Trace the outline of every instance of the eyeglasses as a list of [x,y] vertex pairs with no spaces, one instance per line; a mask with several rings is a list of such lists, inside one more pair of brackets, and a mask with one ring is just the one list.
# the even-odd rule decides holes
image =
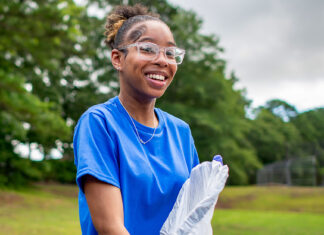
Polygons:
[[137,47],[137,52],[141,59],[146,60],[154,60],[158,57],[161,50],[165,52],[164,53],[166,59],[169,64],[181,64],[183,60],[185,54],[185,50],[175,47],[161,47],[153,43],[149,42],[137,42],[118,49],[119,50],[124,50],[131,47]]

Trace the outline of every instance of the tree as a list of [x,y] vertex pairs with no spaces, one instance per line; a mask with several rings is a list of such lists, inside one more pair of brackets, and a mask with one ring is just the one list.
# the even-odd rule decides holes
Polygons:
[[30,178],[39,177],[39,172],[31,168],[29,162],[24,160],[19,160],[18,156],[13,151],[13,142],[28,142],[28,135],[32,132],[37,132],[39,143],[46,147],[53,146],[56,139],[60,138],[64,140],[68,139],[71,131],[66,125],[65,121],[61,118],[59,114],[49,109],[53,106],[49,103],[42,102],[35,96],[29,93],[24,87],[24,79],[16,75],[8,70],[0,69],[0,108],[1,106],[0,116],[0,185],[20,184],[26,182]]
[[[1,66],[10,70],[13,76],[20,77],[31,92],[42,102],[47,104],[50,109],[59,116],[52,116],[41,112],[34,118],[42,128],[35,129],[33,125],[27,132],[28,142],[38,142],[44,147],[45,153],[53,146],[56,138],[67,142],[64,146],[69,150],[72,137],[70,130],[68,138],[62,136],[58,133],[51,131],[51,127],[62,124],[62,118],[68,123],[73,125],[80,115],[86,108],[103,99],[94,80],[89,79],[92,71],[91,57],[95,55],[97,49],[86,39],[90,37],[90,33],[86,36],[82,34],[85,27],[80,26],[83,19],[86,23],[87,16],[85,8],[77,6],[72,0],[64,1],[3,1],[0,5],[0,32],[2,36],[0,40],[1,48],[0,62]],[[52,119],[52,124],[48,125],[44,119]],[[70,153],[69,158],[74,158]],[[56,128],[63,130],[67,128]]]
[[275,115],[281,118],[282,120],[287,122],[297,116],[298,113],[295,107],[282,100],[276,99],[272,100],[271,100],[266,103],[265,108],[270,111]]
[[300,136],[297,128],[293,124],[288,122],[284,122],[281,118],[275,115],[269,110],[266,108],[260,107],[257,111],[257,115],[255,120],[251,120],[251,126],[248,137],[251,142],[256,150],[258,157],[262,162],[264,164],[266,164],[281,160],[290,158],[295,157],[298,152],[296,148],[301,142]]
[[[39,172],[31,167],[30,162],[19,158],[13,151],[14,144],[19,142],[24,143],[36,142],[43,146],[45,155],[51,147],[55,147],[55,141],[59,139],[63,141],[70,141],[71,130],[61,116],[61,107],[50,99],[43,99],[36,93],[38,86],[46,77],[40,76],[41,72],[41,68],[53,68],[55,57],[51,58],[57,50],[57,39],[50,37],[54,35],[46,35],[47,37],[41,37],[44,33],[46,27],[51,27],[54,25],[48,25],[45,19],[51,17],[49,5],[44,4],[44,8],[39,7],[36,1],[2,1],[0,4],[0,32],[1,36],[0,41],[0,105],[1,109],[0,114],[0,143],[1,147],[0,156],[0,184],[18,184],[26,182],[30,178],[34,178],[39,176]],[[52,44],[56,45],[53,51],[48,50]],[[44,22],[42,22],[42,16],[44,16]]]
[[301,153],[302,152],[304,156],[315,156],[317,160],[318,183],[323,185],[324,179],[324,120],[324,108],[319,108],[312,110],[299,114],[291,123],[298,129],[300,134],[302,138],[302,143],[299,147]]

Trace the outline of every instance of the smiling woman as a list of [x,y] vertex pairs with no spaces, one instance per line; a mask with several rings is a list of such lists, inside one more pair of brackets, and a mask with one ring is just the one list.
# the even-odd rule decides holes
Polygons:
[[[176,49],[174,39],[169,27],[162,22],[147,18],[148,20],[136,24],[139,26],[134,26],[134,29],[130,28],[128,32],[125,33],[125,40],[121,43],[122,45],[117,47],[112,50],[112,62],[115,68],[119,71],[120,83],[121,88],[119,97],[122,103],[126,105],[125,99],[141,99],[148,103],[154,104],[155,98],[161,97],[171,82],[177,70],[177,64],[174,59],[176,55],[172,56],[166,54],[181,50],[180,49]],[[132,43],[134,42],[132,35],[138,35],[142,35],[136,38],[136,43]],[[147,122],[148,127],[155,124]],[[151,109],[152,117],[153,115],[153,110]],[[160,52],[164,50],[164,54]],[[131,108],[132,107],[126,107],[126,109]]]
[[140,5],[132,6],[118,6],[107,16],[106,34],[106,43],[111,49],[111,61],[119,76],[120,88],[119,95],[102,104],[95,105],[86,111],[81,117],[75,129],[74,139],[75,163],[77,167],[77,182],[80,189],[79,194],[79,211],[82,234],[159,234],[161,227],[168,216],[183,184],[188,178],[193,167],[199,163],[197,153],[189,126],[183,121],[155,107],[156,99],[162,96],[174,78],[178,67],[182,62],[185,51],[177,47],[173,35],[168,26],[155,15],[148,12],[146,8]]

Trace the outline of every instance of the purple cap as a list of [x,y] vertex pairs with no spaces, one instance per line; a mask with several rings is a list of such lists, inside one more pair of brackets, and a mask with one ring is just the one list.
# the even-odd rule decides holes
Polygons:
[[223,166],[223,160],[221,155],[215,155],[213,158],[213,160],[217,161],[221,163]]

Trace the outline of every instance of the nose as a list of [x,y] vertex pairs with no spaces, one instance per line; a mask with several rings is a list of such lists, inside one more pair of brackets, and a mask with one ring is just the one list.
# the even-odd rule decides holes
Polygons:
[[163,49],[161,49],[157,55],[154,61],[155,64],[157,64],[162,67],[166,67],[168,64],[168,63],[165,53]]

